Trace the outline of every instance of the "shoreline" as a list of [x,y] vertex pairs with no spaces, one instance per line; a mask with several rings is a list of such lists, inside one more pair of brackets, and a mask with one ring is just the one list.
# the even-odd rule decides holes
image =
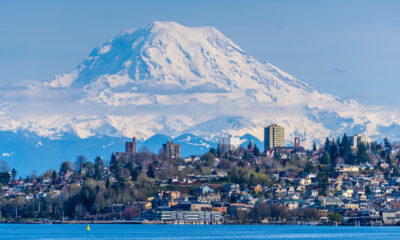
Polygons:
[[234,225],[243,226],[278,226],[316,226],[337,227],[341,226],[342,227],[348,226],[349,227],[387,227],[400,226],[395,224],[371,225],[364,225],[356,226],[353,224],[339,224],[335,226],[334,224],[324,224],[312,222],[293,222],[271,223],[234,223],[236,222],[228,223],[209,224],[199,223],[186,223],[154,221],[148,222],[150,221],[99,221],[85,220],[67,221],[39,220],[35,221],[31,220],[29,221],[4,221],[0,222],[0,224],[30,224],[35,225],[48,224],[65,224],[69,225],[74,224],[119,224],[144,225],[211,225],[230,226]]

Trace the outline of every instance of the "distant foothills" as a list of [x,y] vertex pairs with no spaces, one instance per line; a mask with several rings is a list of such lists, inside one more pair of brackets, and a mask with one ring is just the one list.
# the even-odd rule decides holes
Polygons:
[[272,124],[264,129],[264,143],[262,147],[251,141],[243,148],[241,140],[234,136],[223,136],[216,147],[197,155],[181,157],[182,145],[169,140],[161,144],[159,152],[153,153],[144,147],[138,152],[136,139],[125,142],[125,151],[110,153],[110,159],[96,157],[93,161],[80,154],[74,162],[64,161],[58,170],[49,170],[42,174],[18,177],[16,169],[10,169],[5,161],[1,162],[0,177],[1,190],[0,207],[1,222],[33,223],[122,223],[209,224],[294,224],[395,225],[400,224],[400,178],[399,173],[400,145],[386,139],[382,142],[373,142],[366,136],[343,136],[332,139],[326,138],[325,143],[307,150],[301,146],[301,139],[296,137],[292,147],[284,146],[285,127]]
[[[15,132],[11,131],[0,131],[0,161],[5,161],[13,168],[19,169],[19,176],[31,175],[34,170],[39,175],[50,168],[57,169],[63,161],[74,161],[77,155],[83,155],[90,159],[94,159],[97,155],[105,159],[109,159],[112,152],[119,152],[124,150],[124,143],[130,139],[127,137],[122,137],[102,135],[97,135],[85,138],[81,138],[72,134],[65,134],[59,138],[54,138],[42,137],[30,132],[20,130]],[[156,134],[146,139],[141,136],[137,136],[136,141],[137,150],[140,151],[144,148],[151,152],[158,153],[163,143],[168,141],[172,141],[181,145],[181,157],[188,157],[192,155],[200,155],[212,148],[217,148],[219,138],[217,137],[208,140],[190,133],[185,133],[175,137],[171,137],[163,134]],[[242,147],[246,147],[250,140],[262,149],[263,143],[262,141],[250,134],[245,134],[240,137]]]

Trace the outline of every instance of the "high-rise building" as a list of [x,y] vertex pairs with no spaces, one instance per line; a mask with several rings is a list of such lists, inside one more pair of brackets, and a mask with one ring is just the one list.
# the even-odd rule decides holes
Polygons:
[[350,137],[349,136],[350,143],[352,148],[357,148],[358,146],[358,144],[362,143],[366,145],[371,143],[371,141],[370,137],[366,136],[362,136],[358,134],[355,135]]
[[180,157],[181,149],[181,145],[179,144],[175,144],[171,141],[169,141],[165,144],[163,144],[163,152],[167,158],[174,159],[179,159]]
[[236,137],[231,135],[229,136],[222,137],[218,145],[220,153],[225,153],[230,151],[234,151],[240,147],[241,141],[239,137]]
[[277,124],[273,124],[265,128],[264,129],[264,151],[267,151],[276,147],[284,147],[284,127],[276,125]]

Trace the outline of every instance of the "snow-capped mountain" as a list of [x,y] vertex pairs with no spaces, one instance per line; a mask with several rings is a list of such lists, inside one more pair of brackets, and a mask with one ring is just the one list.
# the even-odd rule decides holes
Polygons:
[[329,94],[319,92],[308,84],[299,80],[271,64],[258,61],[213,27],[188,27],[172,22],[155,22],[143,28],[125,32],[96,47],[85,60],[70,72],[59,75],[48,81],[23,83],[0,91],[0,109],[0,130],[5,131],[27,130],[51,139],[60,139],[67,133],[83,138],[99,135],[118,137],[135,137],[144,140],[158,133],[173,137],[188,133],[201,137],[206,141],[216,142],[219,135],[227,133],[241,136],[247,133],[263,140],[263,128],[273,122],[284,126],[287,144],[291,144],[294,136],[300,137],[306,147],[310,147],[313,141],[319,141],[327,136],[341,136],[345,132],[349,135],[357,133],[363,133],[377,139],[387,136],[398,139],[400,131],[398,114],[387,111],[380,107],[363,106],[354,101],[345,101]]

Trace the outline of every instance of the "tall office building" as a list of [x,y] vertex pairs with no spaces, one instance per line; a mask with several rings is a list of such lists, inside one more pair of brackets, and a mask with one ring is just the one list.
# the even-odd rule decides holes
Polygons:
[[284,127],[276,125],[277,124],[273,124],[265,128],[264,129],[264,151],[267,151],[276,147],[284,147]]
[[181,145],[179,144],[175,144],[171,141],[169,141],[165,144],[163,144],[163,151],[166,157],[172,159],[179,159],[180,157],[181,149]]
[[371,141],[370,137],[366,136],[362,136],[358,134],[355,135],[350,137],[348,137],[350,141],[350,143],[352,148],[357,148],[358,146],[358,144],[362,143],[366,145],[371,143]]
[[241,143],[241,141],[239,137],[231,136],[233,135],[230,135],[222,137],[218,145],[219,150],[222,154],[230,151],[234,151],[240,147]]

